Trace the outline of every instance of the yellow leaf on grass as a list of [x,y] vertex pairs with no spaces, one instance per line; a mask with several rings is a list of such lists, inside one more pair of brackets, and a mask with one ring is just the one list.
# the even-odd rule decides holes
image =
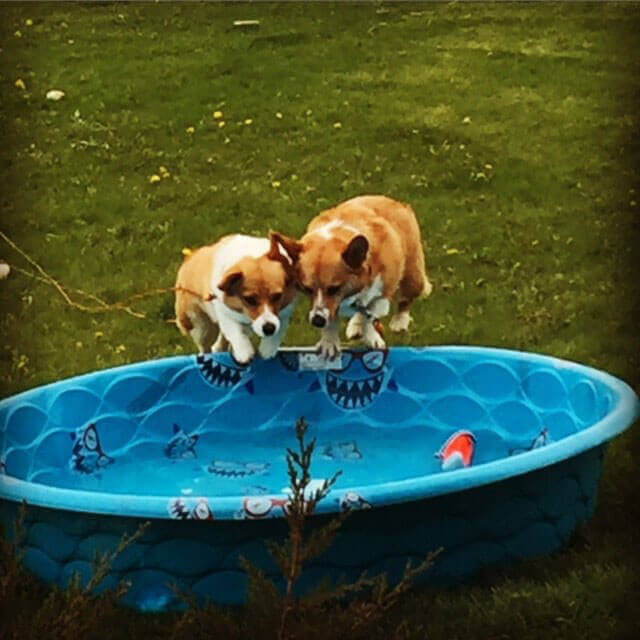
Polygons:
[[450,248],[446,250],[446,254],[449,255],[453,255],[460,254],[461,252],[459,249],[455,248]]
[[26,88],[26,86],[24,82],[21,78],[19,78],[15,81],[14,85],[15,83],[16,88],[23,90],[27,89]]
[[187,247],[185,247],[182,249],[182,253],[184,256],[188,256],[192,254],[193,253],[191,249]]
[[214,111],[213,116],[214,119],[221,119],[223,116],[223,112],[219,110],[215,110],[217,111]]
[[161,177],[159,175],[155,174],[154,173],[151,177],[150,175],[149,181],[152,185],[161,181]]
[[195,132],[195,128],[192,126],[190,126],[186,128],[186,132],[189,134],[193,134]]

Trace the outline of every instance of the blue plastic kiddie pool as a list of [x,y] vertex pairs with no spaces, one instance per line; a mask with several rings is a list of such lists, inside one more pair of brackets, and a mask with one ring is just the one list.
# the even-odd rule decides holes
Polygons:
[[266,549],[265,538],[286,536],[287,471],[284,450],[295,445],[294,422],[303,415],[318,443],[312,465],[312,488],[341,469],[342,474],[311,520],[315,527],[341,509],[354,509],[332,546],[303,572],[302,590],[328,577],[354,579],[365,569],[397,580],[408,558],[419,560],[438,547],[445,549],[424,578],[435,583],[452,583],[471,576],[481,568],[554,551],[593,513],[605,443],[632,424],[639,414],[639,400],[627,384],[601,371],[547,356],[487,348],[437,347],[345,352],[330,369],[309,350],[281,350],[275,359],[240,367],[228,353],[168,358],[91,373],[30,390],[0,402],[0,517],[10,535],[20,501],[28,502],[25,565],[46,581],[65,585],[74,572],[89,576],[94,552],[114,549],[124,532],[132,533],[145,519],[153,522],[142,538],[116,559],[103,589],[125,579],[132,583],[124,602],[144,610],[163,610],[178,604],[171,583],[222,603],[242,602],[248,581],[237,560],[243,555],[275,578],[280,574]]

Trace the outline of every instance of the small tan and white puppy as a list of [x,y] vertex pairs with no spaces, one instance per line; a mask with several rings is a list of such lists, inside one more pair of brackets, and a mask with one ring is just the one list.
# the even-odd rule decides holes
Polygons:
[[338,316],[351,316],[346,331],[347,339],[360,338],[371,348],[385,348],[385,342],[376,327],[377,321],[389,313],[391,300],[398,299],[398,310],[389,322],[391,330],[397,332],[407,330],[411,321],[410,308],[416,298],[431,294],[432,286],[427,276],[420,228],[414,211],[409,205],[384,196],[377,195],[356,197],[322,212],[311,221],[304,236],[299,241],[273,232],[270,236],[281,244],[295,263],[298,285],[312,300],[309,322],[322,330],[322,336],[316,347],[325,358],[334,359],[340,352]]
[[201,352],[217,352],[226,350],[230,344],[233,357],[241,364],[248,363],[256,354],[250,338],[251,331],[260,338],[258,351],[263,358],[271,358],[276,354],[289,324],[295,303],[296,291],[292,261],[275,240],[234,234],[223,237],[214,244],[196,249],[183,262],[177,274],[175,309],[177,325],[182,333],[191,337]]

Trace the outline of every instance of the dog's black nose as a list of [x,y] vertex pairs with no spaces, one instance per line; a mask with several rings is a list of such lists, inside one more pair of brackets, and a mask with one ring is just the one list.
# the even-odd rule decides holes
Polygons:
[[274,324],[269,322],[267,322],[263,325],[262,330],[265,335],[269,336],[274,334],[276,328]]
[[312,316],[311,322],[315,327],[320,328],[324,327],[326,323],[325,319],[322,315],[316,314]]

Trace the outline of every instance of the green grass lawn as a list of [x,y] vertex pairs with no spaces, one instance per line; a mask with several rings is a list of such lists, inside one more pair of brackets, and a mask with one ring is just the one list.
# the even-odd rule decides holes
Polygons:
[[[580,361],[622,377],[640,392],[639,165],[638,118],[640,5],[634,4],[164,4],[4,4],[0,5],[1,167],[0,228],[64,285],[115,302],[137,292],[173,284],[183,248],[207,243],[226,232],[301,234],[311,216],[327,206],[360,193],[384,193],[413,203],[428,245],[427,259],[435,293],[416,304],[411,331],[391,344],[477,344],[531,350]],[[597,515],[564,551],[445,593],[416,592],[404,599],[374,636],[412,638],[448,639],[625,638],[639,630],[637,604],[640,598],[637,474],[640,445],[637,428],[609,446]],[[141,320],[121,312],[91,314],[71,308],[54,289],[15,270],[0,285],[0,396],[93,369],[193,351],[193,345],[172,326],[173,298],[169,293],[131,304],[147,316]],[[164,617],[126,616],[127,624],[110,630],[112,637],[142,637],[144,628],[163,634]],[[286,343],[310,344],[318,338],[304,320],[306,303],[300,305]],[[32,271],[28,263],[0,239],[0,259]],[[234,19],[260,19],[258,29],[234,29]],[[44,99],[49,88],[67,93],[58,103]]]

